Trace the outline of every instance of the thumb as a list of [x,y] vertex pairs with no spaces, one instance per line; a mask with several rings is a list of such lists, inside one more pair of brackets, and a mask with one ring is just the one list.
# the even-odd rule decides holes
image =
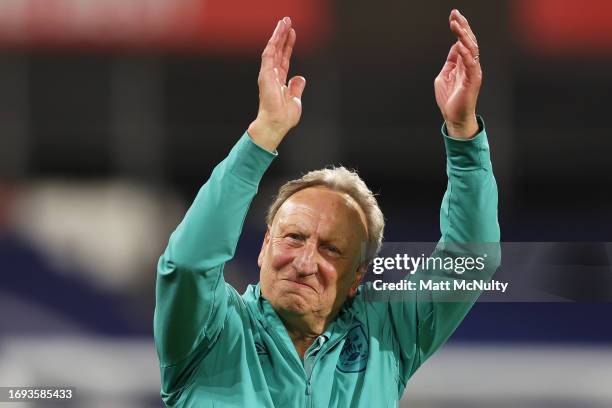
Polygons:
[[295,76],[290,79],[290,80],[288,84],[289,92],[289,96],[292,97],[297,97],[295,98],[301,99],[302,94],[306,84],[306,81],[304,77],[300,76]]
[[439,75],[444,79],[447,80],[448,76],[451,72],[457,65],[459,55],[458,48],[458,43],[455,43],[450,49],[447,59]]

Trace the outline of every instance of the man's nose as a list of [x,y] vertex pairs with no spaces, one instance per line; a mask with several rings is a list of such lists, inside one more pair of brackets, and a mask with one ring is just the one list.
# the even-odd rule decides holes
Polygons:
[[318,270],[317,259],[317,250],[316,243],[312,242],[307,242],[301,249],[300,253],[294,258],[294,266],[297,270],[298,276],[303,277],[311,275],[316,274]]

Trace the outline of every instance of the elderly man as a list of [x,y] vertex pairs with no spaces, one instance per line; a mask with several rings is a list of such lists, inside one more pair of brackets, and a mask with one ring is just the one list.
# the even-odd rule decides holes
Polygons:
[[[361,285],[362,278],[381,246],[385,220],[373,195],[356,173],[341,167],[314,171],[284,185],[268,211],[267,228],[258,260],[261,281],[241,295],[223,279],[224,264],[232,259],[246,213],[264,172],[276,156],[276,149],[290,129],[298,123],[301,115],[301,96],[306,84],[304,77],[286,78],[296,35],[289,18],[279,21],[263,53],[258,81],[260,102],[257,117],[229,154],[212,173],[171,238],[158,266],[154,331],[161,371],[163,400],[167,406],[310,407],[396,407],[410,376],[452,333],[474,302],[438,302],[434,297],[419,300],[406,296],[404,301],[374,301],[372,285]],[[454,9],[450,16],[450,28],[457,38],[435,83],[436,100],[444,118],[443,135],[447,153],[448,187],[441,206],[441,242],[498,242],[497,194],[483,121],[474,114],[482,76],[476,39],[465,18]]]

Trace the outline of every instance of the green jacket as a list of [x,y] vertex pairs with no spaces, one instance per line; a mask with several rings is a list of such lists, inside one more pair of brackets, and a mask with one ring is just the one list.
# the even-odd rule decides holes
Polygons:
[[[272,307],[262,296],[258,285],[251,285],[242,296],[223,279],[224,264],[232,259],[247,211],[265,171],[276,156],[256,145],[246,132],[227,156],[215,169],[198,194],[183,220],[171,236],[167,248],[158,263],[154,325],[155,341],[161,372],[161,396],[168,407],[396,407],[409,378],[422,363],[445,342],[467,313],[476,297],[466,302],[438,302],[434,292],[426,299],[386,302],[371,300],[372,285],[362,285],[353,301],[346,303],[338,317],[306,352],[303,360],[299,357],[282,322]],[[484,124],[479,117],[481,132],[469,141],[456,140],[444,135],[447,157],[448,184],[440,212],[441,242],[499,242],[499,228],[497,220],[497,189],[492,170]]]

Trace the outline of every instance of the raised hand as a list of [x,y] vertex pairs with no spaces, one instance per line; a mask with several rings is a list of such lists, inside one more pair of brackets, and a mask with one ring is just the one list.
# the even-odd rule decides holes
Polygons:
[[476,104],[482,80],[482,72],[480,64],[478,44],[466,18],[455,9],[451,13],[449,19],[450,29],[457,36],[457,41],[451,48],[446,61],[441,71],[435,80],[434,84],[436,100],[443,116],[450,136],[464,139],[468,139],[478,134],[478,124],[476,118]]
[[291,78],[287,85],[287,78],[292,51],[296,40],[295,30],[291,27],[292,23],[289,17],[284,17],[278,23],[261,56],[261,66],[258,79],[259,93],[259,107],[257,117],[250,125],[248,131],[255,143],[270,151],[274,151],[290,129],[297,125],[301,116],[302,109],[301,98],[306,82],[304,77],[298,76]]

